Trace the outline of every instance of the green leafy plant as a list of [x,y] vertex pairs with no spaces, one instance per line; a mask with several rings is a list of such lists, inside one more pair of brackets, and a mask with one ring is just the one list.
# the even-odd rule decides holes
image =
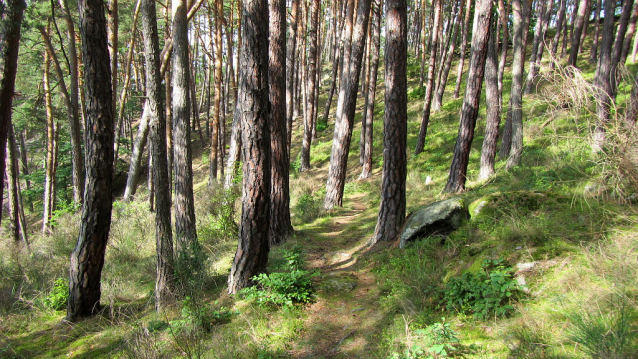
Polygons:
[[317,132],[321,132],[325,131],[328,127],[328,122],[327,118],[325,118],[321,117],[323,118],[318,119],[316,127]]
[[314,286],[311,279],[317,274],[303,269],[305,261],[300,247],[284,252],[284,257],[286,261],[282,267],[283,272],[276,272],[268,274],[262,273],[252,278],[258,285],[241,290],[241,294],[247,299],[256,301],[260,305],[272,305],[277,306],[290,307],[297,303],[311,303],[314,299]]
[[482,270],[476,273],[467,272],[457,277],[452,278],[445,286],[443,293],[443,303],[446,309],[474,315],[477,319],[486,319],[492,316],[503,317],[511,313],[514,309],[511,303],[522,295],[522,288],[513,277],[513,268],[506,266],[502,259],[496,260],[485,260],[482,266]]
[[[231,311],[227,308],[223,307],[216,309],[212,305],[201,302],[191,297],[187,296],[182,303],[181,318],[170,322],[171,328],[189,328],[195,330],[202,330],[209,333],[215,325],[226,323],[237,313]],[[150,322],[149,324],[149,331],[150,329]]]
[[62,310],[66,308],[68,301],[69,293],[69,289],[68,280],[63,278],[59,278],[55,280],[52,290],[45,298],[43,302],[45,306],[51,309],[56,310]]
[[314,220],[319,217],[322,211],[322,206],[321,199],[311,193],[307,193],[300,196],[298,200],[295,208],[296,210],[296,214],[300,217],[302,221],[306,222],[310,222]]
[[394,359],[400,359],[441,358],[455,357],[462,354],[466,351],[471,351],[475,349],[474,346],[467,346],[461,345],[457,333],[452,329],[451,324],[446,322],[444,317],[441,321],[430,325],[425,328],[416,330],[412,333],[410,341],[417,342],[413,345],[411,345],[402,353],[395,353],[389,358]]

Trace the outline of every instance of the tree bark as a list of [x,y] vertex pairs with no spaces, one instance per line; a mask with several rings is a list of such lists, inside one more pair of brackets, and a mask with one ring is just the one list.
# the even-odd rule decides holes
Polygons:
[[485,79],[484,77],[486,92],[486,124],[484,138],[482,147],[479,177],[479,181],[483,181],[488,179],[495,174],[495,160],[497,145],[498,134],[501,118],[501,107],[498,102],[500,96],[498,86],[498,67],[496,50],[498,46],[498,38],[496,28],[495,28],[488,43],[488,50],[485,67]]
[[405,220],[406,204],[407,150],[407,25],[407,7],[406,0],[388,0],[386,6],[386,12],[385,89],[384,148],[382,190],[379,215],[372,243],[394,240],[399,234]]
[[111,222],[114,125],[109,62],[104,60],[109,58],[104,7],[103,0],[81,0],[78,2],[84,67],[86,126],[86,152],[87,157],[86,187],[80,231],[77,245],[71,256],[70,267],[69,297],[66,320],[73,322],[80,318],[97,313],[100,309],[100,283],[105,253]]
[[7,149],[7,165],[6,176],[9,184],[8,193],[10,211],[9,215],[11,236],[15,243],[21,240],[28,246],[28,243],[25,220],[20,191],[19,170],[17,149],[13,126],[9,124],[8,128]]
[[269,8],[270,18],[270,24],[269,29],[270,33],[268,75],[269,83],[270,112],[271,150],[271,206],[269,242],[273,245],[283,243],[293,230],[290,217],[289,172],[290,163],[287,145],[286,118],[286,22],[286,13],[285,0],[270,0]]
[[589,62],[592,64],[597,63],[598,55],[599,32],[600,26],[600,18],[601,14],[602,0],[597,0],[596,4],[595,13],[595,28],[592,43],[590,50],[590,57]]
[[634,2],[632,13],[626,33],[622,48],[622,53],[619,62],[621,64],[625,64],[629,53],[629,50],[633,41],[634,36],[636,31],[636,23],[638,19],[638,3]]
[[368,95],[366,99],[365,112],[366,121],[365,122],[365,136],[363,140],[364,144],[363,159],[363,165],[362,172],[359,178],[362,179],[370,178],[372,167],[373,139],[373,132],[374,110],[376,95],[376,87],[378,72],[380,48],[381,11],[383,4],[383,0],[377,0],[372,5],[372,13],[371,41],[372,45],[371,49],[370,68],[370,78],[368,91]]
[[292,0],[291,7],[291,14],[288,31],[289,31],[287,48],[289,52],[287,59],[286,79],[286,116],[287,144],[287,150],[290,158],[292,128],[295,79],[297,71],[296,66],[297,48],[296,44],[297,34],[297,28],[299,0]]
[[578,55],[580,51],[580,45],[581,35],[583,31],[584,24],[586,20],[585,18],[589,0],[580,0],[579,2],[577,15],[575,24],[572,33],[570,54],[567,65],[571,66],[576,67],[576,62]]
[[553,60],[557,55],[558,47],[565,21],[566,5],[567,0],[560,0],[559,10],[558,11],[556,25],[556,32],[552,41],[551,54],[552,61],[550,63],[550,67],[553,69],[555,65],[555,61]]
[[180,262],[193,251],[198,249],[193,190],[191,134],[189,112],[190,108],[189,89],[189,81],[190,71],[188,49],[187,8],[185,0],[173,0],[172,5],[173,63],[173,91],[172,95],[173,105],[174,166],[175,216],[175,230],[177,257],[177,261]]
[[213,104],[214,105],[213,114],[210,155],[209,179],[208,184],[210,186],[217,180],[218,156],[219,132],[220,126],[221,100],[222,87],[222,28],[221,19],[223,16],[223,0],[216,0],[215,5],[216,8],[215,13],[215,88]]
[[156,269],[155,302],[156,310],[160,311],[174,301],[174,264],[171,219],[171,201],[169,188],[166,145],[166,130],[165,111],[161,83],[162,77],[160,73],[159,44],[155,4],[154,0],[143,0],[142,11],[142,28],[144,40],[144,52],[146,63],[146,75],[147,81],[146,92],[150,123],[150,135],[152,144],[153,174],[156,204],[155,219],[156,247],[157,258]]
[[356,23],[353,32],[349,56],[344,55],[344,65],[338,100],[337,111],[328,178],[326,188],[326,195],[323,206],[327,209],[342,205],[343,193],[345,182],[348,156],[356,107],[356,101],[362,57],[364,50],[366,31],[370,13],[371,0],[359,0]]
[[[455,88],[453,96],[454,99],[460,98],[459,97],[464,65],[467,42],[471,17],[470,15],[471,11],[471,7],[473,3],[473,0],[466,0],[466,7],[464,15],[463,28],[460,46],[460,57],[457,70],[457,74]],[[504,46],[506,46],[506,42],[504,42]],[[498,3],[502,3],[502,0]]]
[[244,179],[243,183],[242,210],[238,246],[228,279],[228,293],[233,294],[252,284],[252,278],[257,274],[264,271],[268,260],[269,247],[270,196],[271,182],[270,143],[270,129],[268,123],[269,109],[268,70],[268,4],[266,0],[243,0],[242,26],[243,40],[240,56],[240,78],[238,98],[238,106],[242,123],[243,161]]
[[47,138],[46,147],[45,176],[43,206],[43,211],[42,234],[49,233],[51,229],[50,223],[53,212],[55,208],[56,194],[56,182],[58,138],[58,126],[54,118],[50,85],[50,55],[45,51],[44,60],[44,68],[43,85],[45,108],[47,129],[46,134]]
[[304,126],[303,139],[301,153],[301,164],[300,171],[304,172],[310,170],[310,148],[312,141],[312,135],[314,124],[313,120],[315,109],[315,88],[317,85],[316,77],[317,63],[318,39],[318,29],[320,0],[313,0],[310,4],[309,25],[308,32],[309,42],[307,70],[306,74],[307,92],[307,111],[304,111]]
[[420,128],[415,151],[415,155],[420,154],[424,149],[426,136],[429,123],[431,105],[432,101],[435,76],[436,62],[439,39],[443,23],[442,20],[442,0],[434,0],[433,6],[434,8],[434,13],[431,33],[432,37],[430,51],[430,57],[429,61],[424,104]]
[[530,57],[530,64],[527,79],[526,81],[525,94],[530,94],[534,88],[535,82],[541,62],[545,44],[545,33],[548,26],[552,8],[552,3],[546,4],[538,3],[537,7],[537,11],[539,14],[537,18],[537,23],[534,32],[534,40],[532,48],[532,53]]
[[471,148],[479,108],[490,34],[490,26],[492,14],[492,0],[478,0],[475,9],[470,61],[464,99],[462,107],[458,134],[448,179],[444,192],[459,193],[464,191]]
[[459,9],[455,19],[455,23],[453,33],[450,40],[444,64],[443,64],[441,77],[439,81],[439,85],[437,87],[433,106],[435,110],[440,110],[443,102],[443,98],[447,81],[451,67],[453,56],[454,58],[454,53],[458,36],[458,33],[461,26],[461,20],[462,10],[465,4],[465,0],[460,0]]

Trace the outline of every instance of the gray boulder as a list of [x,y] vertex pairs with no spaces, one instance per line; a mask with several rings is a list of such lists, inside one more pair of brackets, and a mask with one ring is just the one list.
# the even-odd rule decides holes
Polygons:
[[447,235],[460,227],[463,221],[469,217],[469,211],[464,201],[457,197],[433,203],[419,209],[410,215],[407,219],[401,234],[399,247],[402,248],[409,242],[424,237],[435,235]]

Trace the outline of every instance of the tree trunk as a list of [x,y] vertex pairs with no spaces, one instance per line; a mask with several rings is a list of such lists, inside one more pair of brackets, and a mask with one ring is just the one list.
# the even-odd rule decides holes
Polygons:
[[[110,15],[108,18],[108,41],[110,49],[110,58],[111,62],[110,66],[111,70],[112,90],[113,114],[117,114],[117,89],[118,57],[118,33],[119,27],[118,4],[118,0],[108,0],[108,14]],[[115,142],[119,142],[119,138],[118,134],[120,125],[116,117]],[[117,162],[117,156],[116,154],[113,161]]]
[[415,155],[420,154],[424,149],[426,136],[429,123],[431,103],[432,102],[434,82],[438,44],[443,23],[442,20],[442,0],[434,0],[433,6],[434,8],[434,13],[432,27],[432,37],[428,70],[428,75],[426,84],[425,97],[421,123],[415,151]]
[[286,60],[286,16],[285,0],[270,0],[269,8],[270,18],[270,33],[268,75],[269,83],[270,113],[271,149],[271,208],[269,241],[271,245],[282,244],[293,230],[290,218],[289,173],[290,162],[287,146],[286,119],[286,74],[285,70]]
[[[4,173],[5,169],[5,158],[8,126],[11,124],[12,108],[17,70],[17,62],[19,50],[20,30],[24,10],[27,4],[22,0],[8,0],[4,3],[4,7],[0,12],[0,122],[0,173]],[[4,181],[0,181],[0,194],[4,185]],[[0,208],[0,221],[1,217],[2,208]]]
[[297,28],[299,0],[292,0],[291,9],[291,16],[288,31],[289,31],[287,48],[289,52],[289,56],[287,57],[286,84],[286,114],[287,146],[287,150],[290,158],[291,139],[292,133],[293,107],[294,99],[295,79],[297,71],[296,66],[297,48],[296,44],[297,34]]
[[486,109],[486,124],[484,138],[482,147],[479,177],[479,181],[483,181],[488,179],[495,174],[495,162],[498,134],[501,118],[501,107],[498,103],[499,96],[498,81],[498,67],[496,50],[498,46],[498,36],[497,29],[494,27],[488,46],[488,50],[485,67]]
[[527,29],[529,21],[531,0],[512,0],[513,25],[514,27],[513,55],[514,57],[512,65],[512,85],[510,93],[511,123],[512,129],[511,142],[511,146],[506,166],[509,169],[519,164],[521,159],[523,144],[523,126],[522,109],[523,79],[525,56],[525,45],[527,34]]
[[348,65],[344,55],[344,65],[342,79],[340,87],[331,156],[324,206],[327,210],[342,205],[343,193],[345,182],[348,156],[356,107],[356,99],[362,58],[364,50],[366,31],[370,13],[371,0],[359,0],[356,23],[354,27]]
[[557,16],[556,27],[556,32],[552,41],[551,54],[552,61],[550,63],[551,68],[553,69],[555,65],[554,59],[557,55],[558,47],[565,21],[566,5],[567,0],[560,0],[560,4]]
[[301,153],[301,164],[300,171],[308,171],[310,168],[310,148],[312,141],[312,132],[314,127],[313,118],[315,110],[315,87],[317,86],[316,75],[317,62],[318,40],[318,29],[320,0],[312,0],[310,8],[308,35],[309,39],[308,62],[306,69],[307,99],[305,102],[308,106],[307,111],[304,111],[304,126],[303,139]]
[[621,64],[625,64],[629,53],[629,50],[633,41],[634,36],[636,31],[636,22],[638,19],[638,3],[634,2],[634,5],[626,34],[625,39],[623,43],[622,52],[619,62]]
[[586,19],[586,11],[588,7],[589,0],[580,0],[579,2],[577,15],[576,20],[574,24],[574,28],[572,33],[570,54],[567,65],[571,66],[576,67],[576,62],[578,55],[580,51],[580,44],[581,36]]
[[269,248],[270,194],[271,185],[270,140],[270,129],[268,123],[269,109],[268,70],[268,4],[266,0],[243,0],[243,17],[242,31],[244,37],[240,55],[240,78],[238,98],[242,125],[243,159],[243,170],[244,174],[241,217],[238,246],[228,279],[228,293],[233,294],[252,284],[252,277],[265,270],[268,259]]
[[155,302],[156,310],[160,311],[174,301],[174,282],[173,247],[171,221],[171,201],[169,188],[166,146],[166,130],[165,111],[161,83],[162,77],[160,73],[159,44],[155,4],[153,0],[144,0],[142,8],[142,28],[144,40],[144,52],[146,63],[146,73],[147,83],[146,90],[147,102],[149,110],[150,134],[152,144],[153,174],[156,201],[155,222],[157,264],[156,269]]
[[241,135],[241,123],[239,110],[236,105],[235,107],[231,129],[230,147],[229,150],[228,159],[226,163],[226,167],[224,183],[224,188],[228,189],[233,186],[236,173],[239,169],[238,166],[240,159],[240,155],[242,144]]
[[[470,16],[473,0],[466,0],[466,6],[464,14],[463,28],[460,45],[460,57],[457,70],[457,74],[455,88],[453,95],[454,100],[455,99],[459,98],[464,65],[466,48],[471,16]],[[500,0],[501,3],[503,0]],[[460,6],[461,9],[463,6]]]
[[539,13],[534,32],[534,42],[532,48],[532,53],[530,57],[530,64],[527,79],[526,81],[525,94],[530,94],[534,88],[535,82],[541,62],[543,52],[545,43],[545,33],[549,23],[549,18],[551,14],[552,4],[541,4],[537,5],[537,13]]
[[145,101],[141,119],[138,126],[137,132],[133,146],[127,180],[124,194],[123,201],[128,202],[135,195],[139,178],[139,174],[141,165],[141,162],[149,131],[149,126],[148,105]]
[[17,149],[13,126],[9,124],[8,128],[7,149],[7,166],[6,175],[9,187],[8,192],[10,211],[9,215],[10,221],[10,229],[12,238],[16,243],[21,240],[28,246],[27,234],[23,209],[20,192],[19,171]]
[[215,90],[213,103],[214,105],[212,127],[211,143],[210,154],[209,187],[217,180],[218,155],[219,133],[220,124],[221,96],[222,89],[221,87],[222,81],[222,30],[221,19],[223,16],[223,0],[216,0],[215,3],[216,8],[215,15]]
[[406,0],[388,0],[386,6],[386,16],[385,85],[384,152],[382,190],[379,215],[372,243],[383,241],[391,241],[398,236],[405,220],[406,205],[407,149],[407,27],[407,7]]
[[462,108],[458,134],[448,179],[444,192],[459,193],[464,191],[471,148],[476,122],[478,115],[483,81],[490,36],[490,26],[492,14],[492,0],[478,0],[475,9],[471,51],[471,55],[463,104]]
[[590,57],[589,62],[592,64],[597,63],[598,55],[599,32],[600,26],[600,18],[601,14],[602,0],[597,0],[595,11],[595,28],[591,47],[590,52]]
[[435,110],[440,110],[442,103],[446,85],[449,74],[451,68],[452,60],[454,56],[459,29],[461,25],[461,20],[462,10],[465,4],[465,0],[460,0],[458,13],[456,16],[454,28],[448,48],[447,53],[444,64],[442,70],[442,75],[439,81],[439,85],[437,87],[433,106]]
[[190,108],[189,89],[189,82],[190,71],[188,49],[187,8],[185,0],[173,0],[172,5],[173,63],[173,122],[174,152],[175,230],[177,257],[177,264],[182,263],[184,258],[200,247],[197,238],[194,204],[192,162],[191,134],[189,112]]
[[371,40],[372,45],[371,49],[370,68],[370,78],[368,91],[368,95],[366,99],[365,112],[366,121],[365,122],[365,132],[363,158],[363,165],[362,172],[359,178],[365,179],[370,177],[372,168],[373,133],[374,110],[376,95],[376,85],[378,73],[380,46],[381,10],[383,4],[383,0],[378,0],[373,3],[371,25]]
[[508,25],[509,17],[509,13],[511,9],[511,4],[506,8],[503,0],[499,0],[498,4],[500,16],[500,21],[502,29],[503,34],[502,47],[500,55],[499,63],[498,68],[498,76],[499,106],[503,107],[503,80],[505,67],[507,58],[507,54],[509,41],[509,29]]
[[49,74],[50,68],[50,58],[48,52],[45,52],[44,61],[44,71],[43,86],[45,107],[47,130],[46,159],[45,164],[45,176],[43,206],[43,216],[42,233],[50,233],[50,222],[54,209],[55,211],[56,191],[57,150],[58,127],[54,118],[50,85],[50,78]]
[[84,67],[86,127],[91,130],[86,132],[86,155],[87,160],[86,187],[80,231],[77,245],[71,256],[70,267],[69,297],[66,320],[73,322],[80,318],[97,313],[100,309],[100,282],[106,247],[111,223],[114,125],[109,62],[104,60],[109,58],[107,43],[106,23],[103,0],[80,0],[78,3]]

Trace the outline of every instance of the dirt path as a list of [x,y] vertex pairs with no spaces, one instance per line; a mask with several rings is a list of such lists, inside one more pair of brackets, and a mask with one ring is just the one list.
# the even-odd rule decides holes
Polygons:
[[308,234],[312,241],[313,233],[321,235],[321,240],[313,240],[313,250],[308,255],[308,266],[319,271],[318,281],[319,289],[318,300],[307,308],[306,330],[291,353],[296,358],[365,358],[367,350],[373,344],[373,337],[379,322],[383,319],[383,312],[379,307],[379,293],[374,276],[370,272],[366,265],[358,261],[360,257],[368,248],[366,238],[356,238],[348,234],[346,228],[356,222],[358,218],[366,209],[362,196],[355,196],[349,198],[352,209],[333,217],[327,228],[319,228]]

